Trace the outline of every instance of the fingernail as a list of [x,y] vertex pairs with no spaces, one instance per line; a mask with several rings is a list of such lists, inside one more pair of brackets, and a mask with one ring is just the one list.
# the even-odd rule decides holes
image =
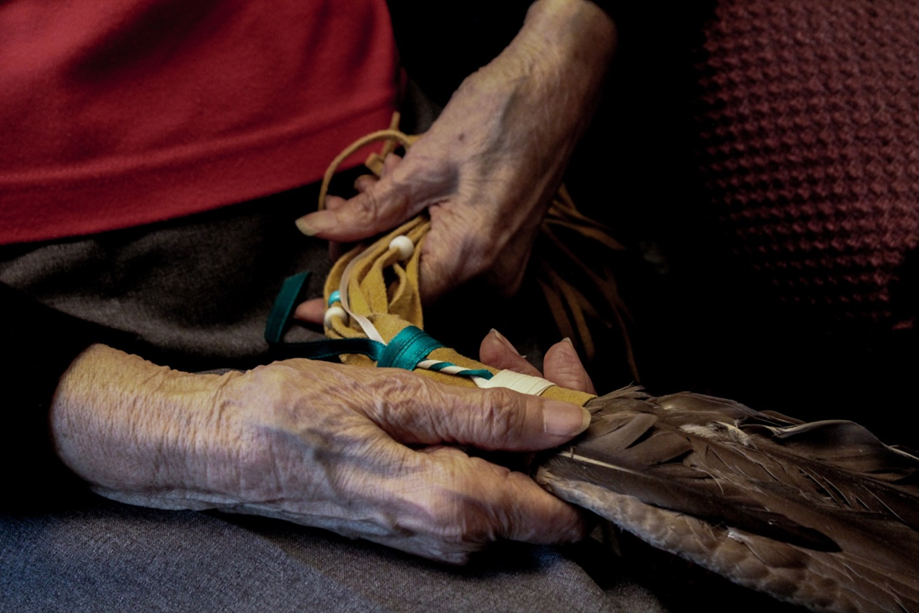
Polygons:
[[559,436],[574,436],[586,430],[590,423],[591,417],[590,413],[585,409],[576,405],[565,402],[549,400],[545,403],[543,411],[544,417],[544,432]]
[[499,332],[495,329],[493,327],[490,332],[500,341],[507,347],[512,350],[515,354],[519,356],[520,354],[511,342],[507,339]]
[[568,351],[569,355],[572,359],[576,360],[581,363],[580,353],[579,355],[578,349],[570,338],[567,337],[563,339],[563,347],[568,347],[564,350]]
[[311,213],[296,220],[296,225],[300,232],[308,236],[313,236],[337,226],[337,220],[333,212],[325,210]]

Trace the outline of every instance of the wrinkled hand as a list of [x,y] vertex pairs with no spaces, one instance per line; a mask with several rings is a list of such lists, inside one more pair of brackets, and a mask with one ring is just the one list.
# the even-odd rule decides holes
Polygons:
[[[335,241],[356,241],[391,229],[427,208],[433,225],[423,248],[420,273],[421,295],[429,303],[470,279],[481,278],[507,296],[518,289],[541,221],[556,191],[575,144],[591,118],[615,39],[613,24],[601,10],[587,0],[540,0],[531,7],[523,30],[499,57],[464,82],[433,126],[401,159],[390,155],[381,178],[363,177],[357,181],[358,195],[349,200],[329,196],[326,209],[300,218],[297,226],[306,234]],[[318,307],[299,313],[306,318],[321,313]]]
[[[559,446],[586,427],[586,410],[567,404],[499,389],[481,390],[446,386],[404,371],[352,367],[305,360],[291,360],[222,376],[181,374],[98,344],[81,354],[61,380],[51,411],[52,428],[58,452],[66,464],[102,495],[128,503],[171,509],[215,509],[274,517],[366,539],[431,558],[457,563],[492,540],[509,539],[538,543],[568,542],[581,538],[584,527],[579,512],[544,491],[527,476],[470,456],[449,445],[460,444],[488,450],[531,451]],[[501,348],[491,354],[497,360],[510,359]]]

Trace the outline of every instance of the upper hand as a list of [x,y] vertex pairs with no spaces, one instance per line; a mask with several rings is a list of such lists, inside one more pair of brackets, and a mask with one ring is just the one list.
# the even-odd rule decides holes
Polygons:
[[518,290],[541,221],[559,184],[575,144],[592,115],[615,38],[612,23],[598,7],[585,0],[540,0],[531,7],[523,30],[499,57],[464,82],[433,126],[402,158],[390,157],[379,180],[367,176],[357,180],[358,195],[349,200],[329,196],[326,209],[301,218],[297,224],[304,233],[335,241],[355,241],[389,230],[427,208],[433,224],[422,251],[420,277],[422,299],[431,303],[450,289],[478,277],[508,295]]

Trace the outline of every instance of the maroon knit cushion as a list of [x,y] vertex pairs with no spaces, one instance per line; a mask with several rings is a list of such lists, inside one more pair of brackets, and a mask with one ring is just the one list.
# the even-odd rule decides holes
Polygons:
[[864,1],[860,0],[722,0],[707,27],[701,84],[702,166],[720,218],[730,229],[737,249],[783,302],[804,307],[831,328],[910,329],[915,323],[915,308],[900,309],[898,284],[905,283],[907,257],[916,258],[919,229],[919,4],[897,0]]

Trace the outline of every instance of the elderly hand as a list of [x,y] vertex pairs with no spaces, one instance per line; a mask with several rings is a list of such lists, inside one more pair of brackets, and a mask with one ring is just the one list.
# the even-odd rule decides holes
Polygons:
[[[491,540],[508,539],[538,543],[568,542],[581,538],[584,527],[578,511],[543,491],[527,476],[470,456],[449,445],[466,445],[488,450],[531,451],[558,446],[586,428],[589,414],[577,406],[500,389],[482,390],[445,386],[405,371],[353,367],[295,359],[222,376],[179,373],[99,344],[84,351],[61,379],[51,410],[52,431],[61,459],[101,495],[127,503],[170,509],[216,509],[274,517],[384,544],[433,559],[459,563]],[[499,347],[490,354],[495,360],[513,359],[511,352]]]
[[[518,290],[532,246],[544,214],[559,185],[572,151],[592,115],[615,41],[614,25],[604,12],[587,0],[540,0],[532,5],[522,30],[502,55],[464,81],[432,128],[400,159],[391,155],[380,180],[365,176],[357,181],[358,195],[349,200],[329,196],[326,209],[298,219],[298,227],[306,234],[335,241],[356,241],[390,229],[428,208],[433,226],[423,248],[420,276],[422,298],[429,303],[456,286],[479,277],[508,295]],[[306,318],[319,313],[318,307],[299,313]]]

